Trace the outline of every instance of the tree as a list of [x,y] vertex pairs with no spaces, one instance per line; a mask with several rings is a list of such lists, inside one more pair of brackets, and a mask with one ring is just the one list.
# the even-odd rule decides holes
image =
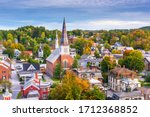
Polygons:
[[126,50],[124,53],[124,58],[120,60],[119,59],[119,64],[122,66],[126,65],[125,66],[125,67],[131,70],[133,70],[137,72],[141,72],[144,68],[145,64],[144,66],[143,56],[141,52],[137,50],[130,50],[132,51]]
[[42,32],[41,34],[41,38],[44,39],[45,39],[45,32]]
[[30,57],[30,55],[24,52],[23,51],[20,55],[20,59],[22,59],[26,61],[28,61]]
[[10,89],[12,85],[10,81],[6,80],[1,80],[0,82],[0,86],[2,86],[5,90],[6,88]]
[[96,58],[100,58],[99,52],[96,50],[94,53],[94,54]]
[[102,72],[106,73],[107,72],[111,69],[113,69],[116,65],[116,61],[115,60],[111,60],[111,58],[106,56],[102,61],[101,64],[100,62]]
[[92,63],[91,62],[87,62],[86,68],[87,66],[88,68],[91,67]]
[[143,59],[144,58],[142,52],[138,50],[134,50],[130,52],[129,55],[130,56],[135,57],[141,59]]
[[90,86],[88,80],[82,79],[77,77],[76,75],[69,71],[67,71],[65,76],[63,77],[62,84],[57,85],[55,88],[51,90],[50,94],[49,99],[62,100],[77,100],[81,99],[81,94],[87,91],[88,89],[89,91]]
[[145,81],[146,82],[150,82],[150,73],[146,76]]
[[7,40],[9,40],[13,41],[14,39],[12,34],[10,33],[8,33],[7,36]]
[[44,55],[44,59],[45,59],[51,54],[51,50],[48,44],[45,44],[43,49]]
[[106,97],[105,96],[104,92],[103,92],[96,86],[94,86],[94,89],[90,90],[89,90],[85,93],[82,95],[81,100],[83,98],[85,100],[105,100]]
[[109,43],[107,42],[105,42],[104,47],[106,49],[110,49],[111,47]]
[[78,68],[79,66],[77,57],[76,59],[75,57],[72,65],[72,68]]
[[9,57],[12,58],[14,57],[14,49],[8,48],[2,53],[7,54],[8,54]]
[[62,67],[60,63],[58,63],[55,68],[54,72],[54,76],[52,77],[60,79],[61,77],[61,75],[63,71]]
[[130,42],[129,37],[128,37],[124,35],[122,35],[121,38],[121,43],[126,46],[129,46],[130,44]]
[[113,49],[112,52],[112,54],[121,54],[121,50],[119,50]]

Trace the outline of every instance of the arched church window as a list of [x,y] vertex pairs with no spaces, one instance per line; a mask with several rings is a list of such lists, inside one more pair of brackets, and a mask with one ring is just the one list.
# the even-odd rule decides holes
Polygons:
[[68,66],[68,65],[67,61],[64,61],[64,68],[67,68]]

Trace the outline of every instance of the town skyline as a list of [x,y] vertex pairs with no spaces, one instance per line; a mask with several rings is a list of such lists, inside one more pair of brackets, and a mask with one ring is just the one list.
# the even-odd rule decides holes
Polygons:
[[80,29],[94,30],[98,30],[105,29],[103,30],[116,29],[132,29],[139,28],[145,26],[149,26],[150,24],[150,20],[149,22],[150,16],[150,10],[149,6],[150,2],[147,0],[143,0],[139,1],[135,0],[121,0],[117,1],[111,0],[95,0],[91,1],[87,0],[77,0],[74,2],[69,1],[71,0],[56,0],[58,1],[50,0],[52,1],[44,0],[45,1],[37,0],[25,0],[27,1],[19,0],[21,1],[15,0],[1,0],[0,3],[0,10],[1,8],[0,14],[1,18],[0,19],[0,29],[4,30],[7,29],[7,30],[12,29],[16,29],[20,27],[28,25],[39,26],[43,26],[50,30],[57,29],[61,30],[61,26],[62,18],[66,16],[67,24],[67,30]]

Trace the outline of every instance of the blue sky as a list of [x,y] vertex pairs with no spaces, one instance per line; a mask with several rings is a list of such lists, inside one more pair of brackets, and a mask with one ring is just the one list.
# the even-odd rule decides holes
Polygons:
[[123,29],[138,28],[144,26],[150,26],[150,0],[0,0],[0,29],[15,29],[18,27],[29,25],[40,26],[44,26],[49,29],[61,29],[63,17],[66,17],[67,25],[68,30],[77,29],[89,29],[93,30],[102,29]]

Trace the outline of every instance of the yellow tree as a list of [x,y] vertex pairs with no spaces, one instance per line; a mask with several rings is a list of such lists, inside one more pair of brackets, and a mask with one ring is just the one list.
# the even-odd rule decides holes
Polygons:
[[50,93],[50,99],[66,100],[79,100],[81,98],[81,94],[90,88],[90,86],[88,80],[83,79],[79,78],[73,73],[69,71],[66,71],[66,75],[63,77],[62,82],[62,83],[55,87]]

